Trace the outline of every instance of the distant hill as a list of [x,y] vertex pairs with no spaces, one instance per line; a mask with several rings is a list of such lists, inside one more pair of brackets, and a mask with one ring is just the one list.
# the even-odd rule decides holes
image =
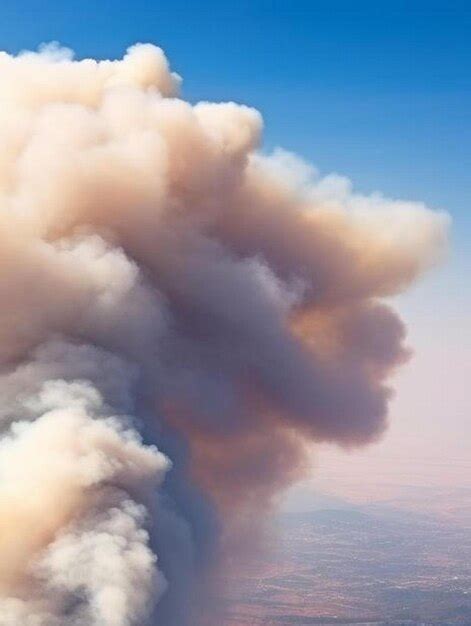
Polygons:
[[362,523],[376,521],[375,517],[361,511],[354,509],[322,509],[304,512],[283,513],[280,520],[285,523],[314,523],[318,524],[329,523]]

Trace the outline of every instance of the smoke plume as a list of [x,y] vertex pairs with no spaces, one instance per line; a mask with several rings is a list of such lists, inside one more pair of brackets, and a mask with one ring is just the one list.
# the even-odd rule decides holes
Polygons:
[[248,544],[277,493],[303,475],[307,444],[320,440],[351,447],[375,440],[385,429],[390,392],[387,376],[407,358],[402,321],[384,299],[402,291],[439,258],[445,241],[446,217],[418,204],[353,193],[349,181],[334,174],[325,178],[292,154],[279,150],[268,156],[258,151],[263,121],[256,110],[233,103],[188,103],[178,97],[180,78],[170,71],[163,51],[151,45],[136,45],[117,61],[74,60],[71,52],[54,45],[16,56],[0,52],[0,430],[0,625],[5,626],[192,626],[209,611],[207,592],[223,564],[223,553]]

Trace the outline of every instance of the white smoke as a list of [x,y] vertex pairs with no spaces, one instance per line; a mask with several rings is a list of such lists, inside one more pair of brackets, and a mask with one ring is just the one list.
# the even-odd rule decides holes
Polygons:
[[257,152],[263,122],[257,111],[237,104],[188,103],[177,97],[180,81],[160,49],[150,45],[136,45],[119,61],[74,60],[71,52],[54,45],[16,57],[0,52],[0,622],[1,626],[185,626],[198,623],[198,611],[210,612],[205,593],[223,551],[249,542],[276,492],[301,476],[306,442],[321,440],[355,446],[376,439],[386,427],[389,373],[407,357],[403,324],[383,299],[404,289],[440,257],[446,238],[447,217],[430,211],[422,204],[355,195],[348,180],[335,175],[321,179],[315,169],[282,150],[268,157]]
[[[142,623],[151,603],[164,591],[166,584],[157,567],[157,558],[150,549],[145,508],[140,503],[151,499],[169,467],[169,461],[154,448],[143,446],[139,434],[129,426],[129,418],[111,415],[99,391],[88,381],[78,379],[70,382],[52,378],[48,364],[39,359],[28,364],[25,371],[17,370],[10,377],[21,381],[22,397],[16,399],[14,410],[17,417],[23,414],[26,420],[14,421],[0,443],[0,516],[1,520],[0,555],[3,566],[0,571],[0,623],[15,625],[32,623],[40,625],[63,624],[64,615],[70,614],[70,623],[114,626]],[[98,364],[115,372],[117,365],[94,350],[58,345],[45,347],[42,353],[66,356],[87,367],[83,353],[90,358],[90,366],[93,370]],[[32,395],[28,395],[27,376],[33,385]],[[67,367],[65,358],[62,362],[65,372]]]

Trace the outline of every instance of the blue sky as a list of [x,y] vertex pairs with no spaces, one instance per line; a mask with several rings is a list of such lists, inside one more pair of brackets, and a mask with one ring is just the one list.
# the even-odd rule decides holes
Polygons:
[[3,0],[0,4],[0,47],[12,51],[35,47],[43,41],[57,40],[75,50],[79,56],[111,57],[120,55],[127,46],[137,41],[151,41],[164,47],[174,67],[183,75],[185,97],[192,99],[232,99],[254,105],[262,111],[266,122],[266,147],[280,144],[310,159],[324,171],[336,170],[352,178],[358,188],[365,191],[379,189],[390,195],[422,199],[432,206],[445,208],[454,213],[459,249],[471,233],[468,206],[471,198],[470,169],[471,122],[471,5],[466,2],[399,2],[324,2],[293,0],[186,1],[179,0],[115,1]]
[[470,271],[471,205],[471,6],[470,2],[432,1],[323,2],[294,0],[187,1],[53,0],[2,0],[0,4],[0,47],[11,52],[36,48],[40,43],[55,40],[75,50],[78,56],[119,57],[133,42],[153,42],[164,48],[173,66],[184,78],[183,92],[186,99],[233,100],[253,105],[261,111],[266,122],[265,148],[280,145],[312,161],[324,173],[335,171],[351,178],[357,190],[365,192],[379,190],[393,197],[422,200],[432,207],[448,210],[453,218],[453,248],[450,262],[405,301],[403,310],[410,315],[412,341],[418,345],[418,359],[401,386],[407,406],[400,406],[401,414],[411,413],[411,418],[397,433],[398,440],[413,428],[419,444],[433,414],[436,446],[440,446],[443,419],[455,424],[455,443],[460,444],[469,425],[468,399],[463,386],[471,346],[468,313],[471,302]]

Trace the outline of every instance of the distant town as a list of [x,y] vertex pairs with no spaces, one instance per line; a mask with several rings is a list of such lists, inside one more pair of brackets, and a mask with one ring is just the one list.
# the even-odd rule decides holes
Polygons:
[[316,625],[437,626],[471,626],[471,539],[469,527],[426,515],[400,513],[395,511],[333,510],[326,509],[303,513],[291,513],[282,516],[269,553],[252,565],[250,574],[228,581],[230,611],[225,614],[224,626],[301,626]]

